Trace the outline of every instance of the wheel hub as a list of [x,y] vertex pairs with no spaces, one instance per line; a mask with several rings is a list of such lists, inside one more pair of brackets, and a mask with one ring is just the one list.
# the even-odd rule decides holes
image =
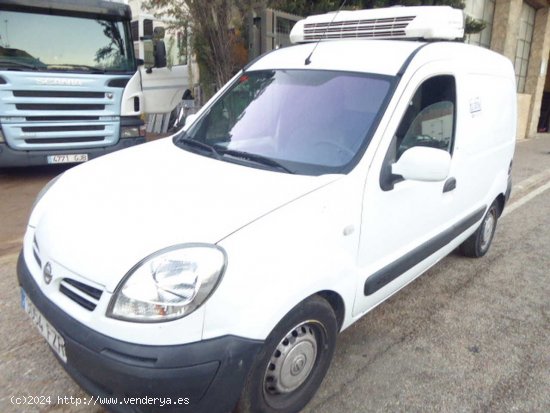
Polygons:
[[298,325],[288,332],[278,345],[272,355],[267,367],[264,379],[264,388],[267,393],[272,394],[283,394],[292,392],[305,382],[311,372],[316,360],[317,352],[317,340],[313,328],[306,322]]

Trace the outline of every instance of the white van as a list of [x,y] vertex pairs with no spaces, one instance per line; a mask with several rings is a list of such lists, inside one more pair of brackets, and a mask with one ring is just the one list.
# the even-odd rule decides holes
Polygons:
[[511,63],[501,55],[453,40],[463,37],[462,12],[445,7],[403,7],[313,16],[299,23],[291,34],[298,45],[268,53],[236,75],[181,132],[172,137],[109,155],[69,170],[41,191],[31,215],[18,265],[23,305],[48,341],[63,366],[80,385],[93,395],[118,397],[119,404],[105,406],[111,411],[297,412],[307,404],[324,378],[335,348],[336,335],[458,247],[469,257],[485,255],[510,191],[510,176],[516,131],[515,77]]

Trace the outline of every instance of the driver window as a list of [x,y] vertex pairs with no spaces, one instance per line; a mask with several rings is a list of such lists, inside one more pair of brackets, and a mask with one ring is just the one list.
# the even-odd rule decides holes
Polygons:
[[410,102],[397,130],[392,145],[392,151],[395,155],[393,160],[397,161],[406,150],[415,146],[425,146],[445,150],[452,154],[454,137],[456,90],[454,77],[449,75],[441,75],[426,80],[418,89]]

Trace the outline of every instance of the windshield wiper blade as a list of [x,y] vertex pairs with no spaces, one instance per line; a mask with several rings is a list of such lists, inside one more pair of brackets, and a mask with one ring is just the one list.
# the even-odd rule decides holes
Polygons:
[[229,149],[225,149],[220,151],[221,155],[226,155],[247,160],[268,166],[280,169],[290,174],[295,173],[289,169],[278,162],[268,157],[262,155],[241,151]]
[[206,150],[211,153],[218,159],[222,158],[221,157],[217,150],[212,146],[203,142],[189,138],[184,135],[181,135],[176,141],[177,144],[184,144],[184,145],[202,149]]
[[105,69],[98,68],[91,66],[80,64],[50,64],[52,65],[48,65],[48,69],[51,70],[56,70],[57,68],[61,69],[78,70],[85,70],[94,73],[98,73],[102,74],[105,73]]
[[22,62],[10,61],[0,61],[0,68],[3,70],[8,70],[23,71],[27,69],[32,69],[30,70],[36,71],[42,69],[41,67],[31,64]]

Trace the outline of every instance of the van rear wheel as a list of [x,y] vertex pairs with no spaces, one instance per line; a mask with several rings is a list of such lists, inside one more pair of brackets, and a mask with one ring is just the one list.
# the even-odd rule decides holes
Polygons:
[[320,385],[329,367],[334,351],[338,327],[335,314],[328,302],[319,296],[312,296],[294,308],[281,320],[270,334],[252,366],[235,413],[288,413],[299,412],[311,399]]
[[460,250],[462,254],[468,257],[478,258],[484,256],[488,251],[493,239],[499,215],[499,207],[497,202],[495,201],[490,207],[486,213],[480,226],[469,238],[460,245]]

